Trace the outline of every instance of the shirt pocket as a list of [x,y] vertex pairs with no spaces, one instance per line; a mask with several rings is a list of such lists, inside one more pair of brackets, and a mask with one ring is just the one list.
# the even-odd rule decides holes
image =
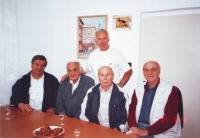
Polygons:
[[160,103],[158,103],[155,105],[154,116],[155,118],[159,118],[158,119],[163,117],[164,115],[164,111],[165,105]]

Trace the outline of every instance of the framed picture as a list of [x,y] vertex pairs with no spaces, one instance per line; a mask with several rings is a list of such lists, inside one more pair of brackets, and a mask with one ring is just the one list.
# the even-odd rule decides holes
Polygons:
[[127,30],[131,29],[132,25],[131,23],[132,19],[131,15],[113,15],[113,30],[118,30],[118,29],[122,30],[120,29]]
[[77,21],[78,22],[77,25],[77,45],[77,58],[82,59],[87,59],[90,53],[98,47],[95,42],[95,34],[97,30],[102,29],[106,29],[107,31],[107,15],[95,15],[91,16],[78,16]]

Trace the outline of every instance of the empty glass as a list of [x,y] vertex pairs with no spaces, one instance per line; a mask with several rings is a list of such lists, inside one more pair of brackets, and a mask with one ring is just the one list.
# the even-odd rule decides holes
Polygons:
[[60,126],[61,125],[65,125],[64,124],[62,121],[64,118],[65,113],[66,112],[63,111],[59,112],[59,117],[61,121]]
[[7,117],[6,116],[5,120],[9,120],[11,119],[7,116],[10,114],[10,108],[9,107],[5,107],[5,113]]
[[74,134],[77,138],[80,134],[80,127],[79,126],[75,126],[74,129]]

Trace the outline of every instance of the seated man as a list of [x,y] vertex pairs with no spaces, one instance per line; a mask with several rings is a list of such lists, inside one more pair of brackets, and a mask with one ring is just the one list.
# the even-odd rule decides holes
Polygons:
[[81,74],[81,67],[79,62],[69,62],[67,65],[67,67],[68,77],[63,80],[60,85],[58,91],[57,101],[56,106],[56,114],[57,114],[61,111],[65,111],[65,114],[69,117],[77,117],[80,115],[81,109],[81,105],[86,94],[88,89],[95,85],[93,79],[83,74]]
[[[80,119],[102,125],[103,126],[115,129],[119,131],[123,131],[125,129],[127,120],[127,111],[125,105],[126,107],[126,100],[123,92],[120,92],[117,85],[113,82],[114,74],[111,67],[106,66],[102,66],[98,71],[98,75],[100,83],[95,86],[88,91],[88,95],[86,96],[82,105],[82,109],[80,117]],[[84,109],[84,103],[86,103],[86,107]]]
[[38,110],[49,113],[53,113],[54,115],[55,111],[56,99],[58,91],[59,83],[56,77],[46,72],[44,72],[45,67],[47,66],[47,62],[46,58],[42,55],[37,55],[32,58],[31,66],[32,70],[27,74],[25,75],[14,84],[12,88],[12,95],[10,99],[11,104],[12,104],[16,107],[17,107],[24,112],[29,112],[33,110],[33,109]]
[[153,61],[149,61],[144,64],[143,68],[143,72],[145,79],[146,77],[147,82],[142,83],[136,87],[133,94],[131,103],[129,107],[128,124],[130,129],[129,133],[132,137],[136,137],[141,136],[144,138],[152,138],[156,137],[160,138],[164,137],[168,138],[181,137],[181,126],[180,119],[177,113],[178,109],[178,97],[176,87],[169,83],[159,78],[160,72],[160,66],[157,62]]

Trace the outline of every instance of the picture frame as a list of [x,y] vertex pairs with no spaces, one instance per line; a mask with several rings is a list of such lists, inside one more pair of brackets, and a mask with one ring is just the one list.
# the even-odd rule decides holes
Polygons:
[[113,15],[113,30],[130,30],[132,27],[132,15],[130,14],[126,14],[128,15]]
[[87,59],[90,53],[98,47],[95,42],[95,35],[96,31],[100,29],[104,29],[107,30],[107,15],[93,15],[91,16],[78,16],[77,19],[77,58],[80,59]]

